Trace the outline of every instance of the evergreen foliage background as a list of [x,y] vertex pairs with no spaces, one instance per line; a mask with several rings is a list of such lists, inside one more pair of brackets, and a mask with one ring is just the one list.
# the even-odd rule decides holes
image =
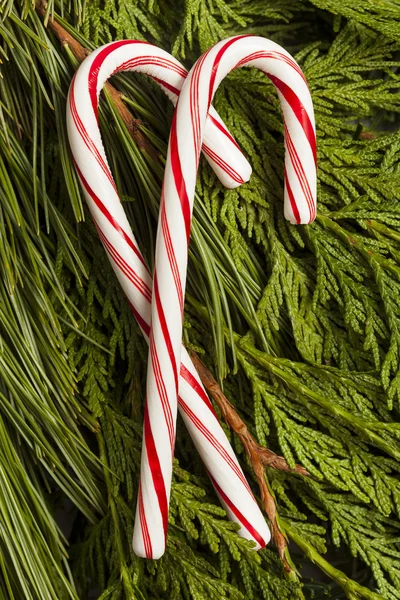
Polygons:
[[[110,600],[319,599],[400,599],[400,209],[399,132],[400,0],[177,0],[51,0],[42,11],[29,0],[1,0],[0,33],[0,600],[53,600],[98,598]],[[135,559],[130,548],[140,454],[146,348],[86,211],[68,150],[65,128],[65,98],[77,62],[69,44],[60,42],[48,25],[53,18],[87,50],[117,38],[142,38],[173,52],[189,69],[199,54],[220,39],[243,32],[266,36],[283,45],[300,62],[310,86],[316,112],[319,163],[318,218],[311,227],[293,227],[283,220],[283,129],[278,100],[271,84],[258,71],[236,70],[220,86],[214,105],[249,158],[254,170],[250,183],[234,191],[223,190],[205,163],[199,173],[186,304],[185,343],[200,354],[260,444],[309,470],[311,477],[267,469],[268,485],[275,495],[281,531],[287,536],[294,570],[286,573],[273,545],[256,554],[228,523],[184,428],[179,426],[167,552],[159,562]],[[162,92],[143,75],[118,76],[112,80],[160,159],[138,149],[108,96],[102,95],[101,114],[103,138],[116,181],[143,252],[151,266],[157,213],[172,109]],[[239,442],[228,432],[257,494],[256,484]],[[61,531],[58,516],[69,509],[73,527]]]

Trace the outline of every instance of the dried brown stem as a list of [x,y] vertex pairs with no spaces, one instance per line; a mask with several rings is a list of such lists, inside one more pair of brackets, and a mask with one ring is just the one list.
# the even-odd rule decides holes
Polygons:
[[366,131],[362,131],[359,136],[360,140],[372,140],[376,139],[377,136],[374,133]]
[[[153,160],[157,160],[159,156],[140,129],[142,123],[140,119],[134,118],[130,111],[124,103],[122,99],[122,93],[106,81],[105,88],[121,118],[128,130],[132,138],[140,150],[151,156]],[[48,20],[47,27],[56,35],[62,46],[68,46],[78,62],[82,62],[91,51],[85,48],[63,28],[61,24],[51,17]],[[46,13],[46,2],[36,2],[36,11],[44,18]]]
[[258,444],[233,406],[223,393],[219,385],[209,370],[200,359],[196,353],[192,352],[191,357],[193,362],[206,389],[218,405],[225,421],[229,426],[239,437],[244,447],[257,479],[260,491],[262,504],[269,519],[273,539],[286,569],[289,573],[291,569],[285,555],[287,544],[286,539],[280,530],[277,521],[277,513],[275,500],[269,488],[265,473],[265,467],[271,467],[283,471],[297,473],[303,476],[309,476],[309,472],[298,464],[294,469],[290,468],[285,459],[267,448]]

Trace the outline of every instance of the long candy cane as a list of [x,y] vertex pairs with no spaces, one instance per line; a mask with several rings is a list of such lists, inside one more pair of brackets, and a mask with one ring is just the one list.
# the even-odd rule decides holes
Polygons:
[[[97,116],[98,98],[102,87],[110,75],[121,70],[140,70],[156,79],[175,102],[187,73],[179,63],[165,52],[147,44],[132,42],[116,42],[107,45],[92,53],[82,64],[76,74],[70,88],[67,109],[68,134],[75,165],[93,218],[114,270],[123,288],[146,340],[149,341],[152,286],[151,278],[125,215],[107,161],[100,134]],[[254,541],[258,549],[262,547],[270,540],[269,530],[250,489],[234,453],[221,427],[197,373],[184,347],[179,382],[179,409],[188,430],[204,462],[216,490],[230,518],[240,525],[240,535]],[[139,491],[133,544],[136,554],[149,558],[158,558],[164,552],[168,513],[168,502],[165,487],[155,474],[163,460],[171,461],[171,455],[162,440],[154,436],[147,408],[145,414],[142,481]],[[210,111],[208,146],[216,160],[212,164],[226,184],[236,185],[231,169],[242,179],[249,177],[250,168],[233,139],[215,112]]]
[[[235,67],[254,66],[265,72],[277,89],[284,115],[286,152],[285,161],[285,217],[294,223],[309,223],[315,218],[316,199],[316,140],[312,101],[303,73],[292,57],[280,46],[263,38],[252,36],[239,36],[218,43],[199,59],[190,72],[183,86],[176,108],[171,129],[157,234],[151,320],[152,325],[147,376],[147,398],[149,419],[153,435],[170,444],[172,454],[175,430],[170,424],[176,413],[178,386],[178,375],[181,362],[181,343],[183,311],[191,220],[197,170],[207,113],[218,84]],[[172,465],[171,456],[166,455],[156,475],[162,484],[168,498]]]

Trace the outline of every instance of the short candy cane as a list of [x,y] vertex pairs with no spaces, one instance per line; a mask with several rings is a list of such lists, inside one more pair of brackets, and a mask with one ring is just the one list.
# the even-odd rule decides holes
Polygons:
[[171,478],[174,431],[170,424],[169,415],[175,415],[178,390],[178,375],[181,362],[181,344],[183,311],[191,220],[197,170],[207,114],[219,83],[234,67],[253,66],[264,71],[277,89],[282,108],[285,127],[285,217],[293,223],[309,223],[315,218],[316,200],[316,140],[312,101],[303,73],[292,57],[277,44],[260,37],[250,36],[238,36],[218,43],[199,59],[190,72],[182,88],[172,122],[159,218],[156,246],[151,320],[152,326],[147,377],[147,399],[151,428],[155,437],[164,437],[166,446],[170,442],[171,450],[158,473],[159,480],[163,480],[163,493],[169,494],[168,484]]
[[[178,61],[165,52],[151,45],[134,41],[110,43],[92,53],[80,66],[70,86],[67,108],[67,127],[73,158],[93,219],[109,258],[147,342],[149,342],[152,280],[124,212],[107,161],[100,133],[97,115],[99,94],[105,82],[113,73],[125,70],[139,70],[155,79],[175,103],[187,73]],[[230,518],[240,525],[240,535],[255,542],[257,548],[264,547],[270,538],[269,530],[232,449],[221,427],[199,377],[186,351],[183,347],[179,381],[179,409],[186,426],[203,460],[215,488]],[[136,555],[156,559],[164,552],[167,527],[170,481],[165,484],[159,475],[164,460],[171,467],[171,454],[163,439],[154,435],[152,420],[146,407],[145,414],[141,483],[138,496],[133,545]],[[207,126],[208,136],[206,149],[213,158],[210,162],[224,184],[233,187],[250,176],[251,169],[236,143],[214,111],[210,110]]]

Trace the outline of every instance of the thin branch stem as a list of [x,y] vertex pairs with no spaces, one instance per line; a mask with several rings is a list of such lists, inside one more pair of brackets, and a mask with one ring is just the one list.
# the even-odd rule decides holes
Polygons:
[[323,557],[316,550],[290,523],[285,520],[281,519],[280,524],[283,530],[298,546],[311,562],[315,564],[344,590],[349,599],[382,600],[382,596],[361,585],[356,581],[350,578],[343,572],[336,568]]
[[[108,82],[106,82],[104,87],[110,97],[135,143],[141,151],[146,153],[155,160],[158,160],[158,155],[146,137],[141,130],[142,121],[134,117],[123,101],[123,94]],[[54,33],[60,42],[62,47],[69,47],[75,58],[80,64],[90,54],[89,50],[85,48],[68,32],[61,25],[54,17],[49,17],[47,25],[48,29]],[[40,1],[36,3],[36,10],[44,20],[45,19],[47,3]]]

